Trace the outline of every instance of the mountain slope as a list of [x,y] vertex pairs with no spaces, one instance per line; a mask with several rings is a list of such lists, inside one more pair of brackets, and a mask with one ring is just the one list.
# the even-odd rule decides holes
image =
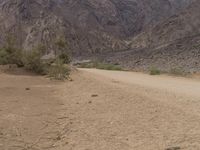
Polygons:
[[161,22],[152,28],[151,28],[135,37],[134,38],[132,43],[132,47],[135,48],[151,47],[156,46],[160,46],[164,44],[168,44],[172,42],[174,42],[174,40],[181,39],[181,38],[194,36],[200,33],[200,27],[199,29],[200,23],[200,18],[199,20],[200,15],[199,10],[200,6],[200,2],[198,1],[193,3],[188,7],[188,8],[179,14],[173,16]]
[[164,20],[164,21],[134,37],[131,43],[132,51],[124,56],[118,59],[123,61],[123,57],[126,57],[128,54],[129,60],[123,64],[125,64],[135,68],[147,69],[150,67],[155,66],[163,70],[168,70],[171,68],[182,68],[185,70],[193,72],[196,71],[200,71],[200,66],[199,62],[200,56],[200,13],[199,14],[200,6],[200,1],[195,1],[197,2],[192,3],[189,7],[180,13],[173,16],[168,19]]
[[29,50],[39,44],[44,44],[47,48],[47,53],[57,50],[56,49],[54,42],[59,38],[65,38],[68,44],[70,50],[73,56],[89,55],[93,54],[126,50],[129,48],[126,41],[128,36],[129,37],[135,36],[150,26],[152,26],[178,12],[187,6],[193,0],[113,0],[101,0],[103,1],[95,0],[0,0],[0,42],[2,46],[4,44],[5,38],[9,33],[16,37],[17,44],[22,48]]

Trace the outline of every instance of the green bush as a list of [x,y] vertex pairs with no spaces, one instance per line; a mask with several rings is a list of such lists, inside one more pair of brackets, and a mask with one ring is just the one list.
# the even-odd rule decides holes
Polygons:
[[9,64],[9,57],[8,52],[4,49],[0,49],[0,65],[4,65]]
[[69,64],[71,61],[69,55],[67,53],[63,53],[59,55],[58,58],[64,62],[62,63]]
[[66,41],[65,38],[60,37],[60,38],[57,39],[55,43],[55,44],[58,48],[60,51],[61,51],[66,48],[68,47],[66,46],[68,46]]
[[33,51],[28,52],[25,54],[24,55],[24,65],[27,70],[40,74],[44,74],[43,75],[47,73],[48,67],[48,65],[42,62],[41,57],[41,52],[37,50],[33,50]]
[[[47,75],[47,74],[52,78],[59,80],[63,80],[67,78],[68,78],[70,70],[69,69],[65,64],[66,64],[70,63],[70,59],[68,55],[64,52],[59,55],[56,60],[41,60],[42,56],[46,50],[46,47],[43,45],[39,45],[34,49],[30,51],[24,52],[14,47],[14,41],[12,37],[8,37],[5,45],[4,48],[0,49],[0,65],[12,64],[16,64],[19,67],[23,66],[28,70],[35,73],[43,75]],[[60,49],[64,49],[66,44],[62,42],[64,41],[60,41],[57,43],[60,48]]]
[[60,59],[56,59],[55,63],[50,66],[49,69],[48,74],[51,79],[62,80],[68,79],[70,70],[67,65],[62,62],[64,61]]
[[15,64],[19,67],[20,67],[24,66],[23,61],[23,57],[22,50],[18,49],[13,49],[11,53],[9,55],[9,63],[11,64]]
[[58,58],[52,63],[53,62],[49,63],[50,62],[46,61],[41,60],[41,56],[42,56],[40,52],[36,50],[34,51],[32,51],[26,54],[25,61],[25,67],[26,69],[31,71],[35,73],[37,73],[43,75],[48,75],[51,79],[60,80],[64,80],[68,78],[69,76],[70,70],[66,64],[64,63],[63,59]]
[[154,67],[150,68],[150,75],[160,75],[161,73],[162,72],[158,69]]
[[22,52],[21,50],[9,47],[5,47],[5,48],[0,49],[0,65],[12,64],[16,64],[19,67],[23,66],[22,56]]
[[15,64],[19,67],[23,66],[22,55],[22,50],[21,50],[17,48],[16,47],[15,39],[14,36],[10,35],[7,35],[5,43],[3,47],[3,48],[0,49],[0,64],[2,65],[11,64]]

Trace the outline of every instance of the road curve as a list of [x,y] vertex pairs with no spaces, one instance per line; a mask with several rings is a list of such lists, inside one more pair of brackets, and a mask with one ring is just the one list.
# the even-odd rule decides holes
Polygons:
[[78,69],[82,71],[83,71],[96,75],[108,78],[125,83],[126,83],[143,87],[148,88],[156,89],[158,90],[162,90],[174,93],[183,95],[196,97],[200,98],[200,81],[198,80],[188,78],[178,77],[168,76],[164,75],[158,76],[152,76],[147,74],[135,72],[111,71],[95,69]]

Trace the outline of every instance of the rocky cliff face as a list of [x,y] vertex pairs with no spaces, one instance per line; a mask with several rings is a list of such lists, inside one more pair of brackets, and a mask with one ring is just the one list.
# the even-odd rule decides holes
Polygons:
[[128,40],[130,37],[134,37],[150,27],[157,25],[161,21],[177,13],[189,5],[192,0],[0,0],[0,45],[4,45],[5,38],[9,33],[16,37],[17,44],[22,48],[28,50],[41,43],[47,46],[47,52],[55,51],[55,40],[61,37],[65,38],[69,46],[70,51],[74,56],[89,55],[101,53],[121,51],[129,49]]

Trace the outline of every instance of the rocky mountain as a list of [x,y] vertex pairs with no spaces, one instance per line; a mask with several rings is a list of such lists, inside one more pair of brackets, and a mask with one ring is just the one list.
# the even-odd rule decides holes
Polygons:
[[156,25],[151,28],[147,29],[133,38],[131,43],[131,47],[132,51],[129,53],[118,59],[123,60],[123,57],[126,57],[126,65],[132,68],[137,68],[146,69],[152,66],[155,66],[161,69],[168,70],[171,68],[182,68],[185,70],[193,72],[200,71],[200,62],[199,64],[200,56],[200,12],[199,14],[200,6],[200,1],[195,1],[189,6],[187,8],[165,20],[160,22]]
[[[25,50],[29,50],[39,44],[44,44],[47,48],[47,53],[49,53],[56,50],[55,41],[60,38],[64,38],[67,42],[70,51],[74,57],[87,55],[91,55],[111,52],[124,51],[129,49],[129,39],[136,36],[151,27],[158,26],[160,22],[178,13],[188,6],[193,0],[0,0],[0,45],[3,46],[7,35],[15,36],[17,45]],[[132,47],[135,47],[135,42],[132,42]]]
[[96,58],[107,62],[118,63],[128,68],[132,68],[146,70],[153,66],[166,70],[176,67],[191,71],[200,71],[200,65],[199,61],[200,53],[200,12],[200,2],[196,0],[0,0],[0,46],[4,46],[6,38],[11,35],[15,38],[17,46],[25,50],[31,50],[38,45],[45,45],[46,49],[46,54],[54,54],[57,50],[55,43],[58,39],[64,39],[68,45],[67,51],[76,59]]
[[200,18],[199,20],[200,15],[199,13],[200,3],[199,1],[195,1],[197,2],[192,3],[188,8],[177,14],[163,21],[162,21],[153,27],[152,28],[148,28],[147,30],[142,32],[138,35],[134,37],[131,44],[132,48],[156,47],[162,46],[160,47],[162,47],[174,42],[175,40],[187,37],[195,36],[195,35],[199,34],[200,30],[199,28],[200,22]]

